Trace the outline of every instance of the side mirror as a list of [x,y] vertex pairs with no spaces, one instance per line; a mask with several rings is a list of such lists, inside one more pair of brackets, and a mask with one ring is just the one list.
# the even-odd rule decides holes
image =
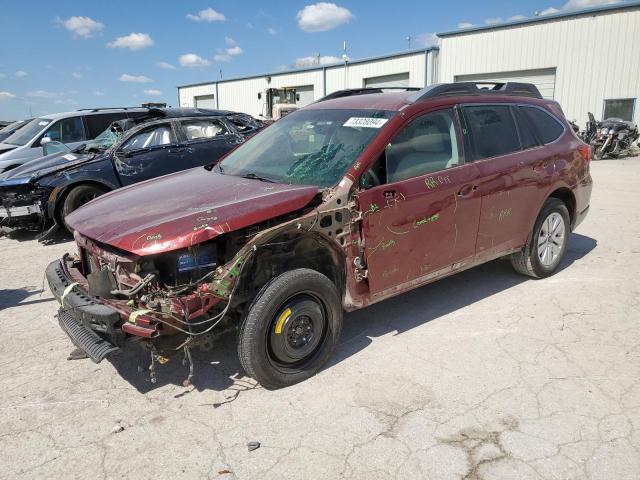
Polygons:
[[52,141],[50,138],[46,137],[41,140],[43,140],[46,138],[47,141],[40,141],[43,148],[43,152],[44,156],[50,155],[56,153],[66,152],[70,152],[72,150],[67,146],[57,141]]
[[258,99],[261,99],[262,97],[262,96],[261,92],[258,92],[257,97],[258,95]]

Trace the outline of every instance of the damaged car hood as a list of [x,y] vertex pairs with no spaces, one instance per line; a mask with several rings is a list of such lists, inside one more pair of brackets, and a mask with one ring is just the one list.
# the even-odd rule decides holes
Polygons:
[[16,182],[23,183],[37,180],[52,173],[66,169],[93,159],[97,155],[94,153],[83,154],[77,153],[56,153],[30,161],[11,170],[0,176],[0,180],[3,184]]
[[148,255],[188,247],[216,237],[222,234],[286,214],[306,206],[319,192],[318,187],[276,184],[215,173],[199,167],[148,181],[101,196],[69,215],[65,221],[80,234],[93,240],[139,255]]

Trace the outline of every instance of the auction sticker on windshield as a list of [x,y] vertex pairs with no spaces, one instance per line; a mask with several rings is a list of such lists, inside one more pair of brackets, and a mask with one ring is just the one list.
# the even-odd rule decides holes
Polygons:
[[389,119],[379,118],[357,117],[350,117],[342,126],[349,127],[354,127],[377,128],[381,128]]

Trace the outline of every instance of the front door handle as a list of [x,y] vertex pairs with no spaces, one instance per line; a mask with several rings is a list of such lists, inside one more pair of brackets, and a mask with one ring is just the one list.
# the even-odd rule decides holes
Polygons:
[[385,199],[391,199],[396,198],[396,191],[394,190],[384,190],[383,193]]
[[457,192],[457,196],[464,198],[470,197],[477,189],[477,186],[475,185],[470,184],[466,184]]

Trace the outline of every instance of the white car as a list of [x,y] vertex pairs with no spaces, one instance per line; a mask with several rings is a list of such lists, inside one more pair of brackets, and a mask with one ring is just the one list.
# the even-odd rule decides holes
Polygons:
[[72,148],[94,138],[106,129],[112,122],[129,117],[134,117],[148,113],[148,108],[113,108],[111,109],[93,109],[47,115],[34,119],[0,143],[0,174],[29,161],[45,156],[42,146],[53,141],[63,143]]

